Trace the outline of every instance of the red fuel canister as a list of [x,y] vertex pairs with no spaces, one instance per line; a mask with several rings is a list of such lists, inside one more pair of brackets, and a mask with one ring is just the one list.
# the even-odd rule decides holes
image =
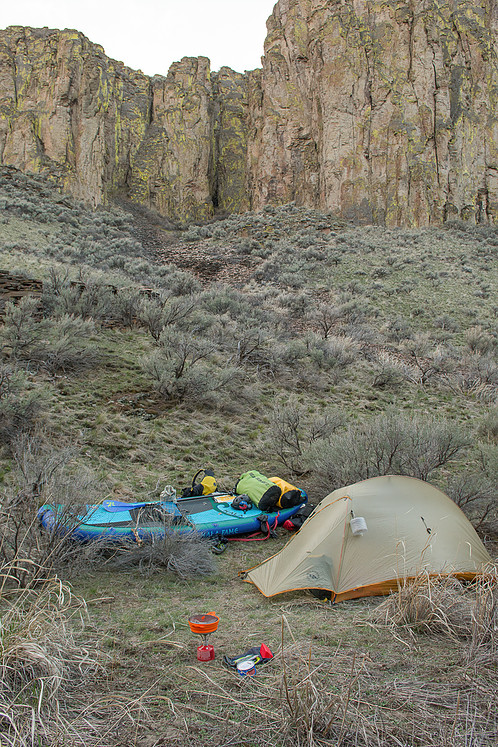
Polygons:
[[197,659],[200,661],[209,661],[215,659],[215,654],[213,645],[209,644],[198,646],[197,651]]

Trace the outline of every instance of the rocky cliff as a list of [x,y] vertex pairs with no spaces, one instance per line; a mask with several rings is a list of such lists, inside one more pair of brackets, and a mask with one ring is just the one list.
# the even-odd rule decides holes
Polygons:
[[482,222],[498,220],[498,74],[496,38],[498,3],[492,0],[279,0],[268,22],[262,69],[240,74],[225,67],[213,74],[207,58],[185,58],[173,64],[167,75],[150,78],[115,61],[78,32],[12,27],[0,32],[0,162],[27,171],[44,171],[83,201],[95,204],[121,194],[179,221],[204,220],[217,211],[238,212],[291,201],[331,211],[353,220],[391,225],[424,225],[454,218]]
[[449,0],[280,0],[268,24],[263,73],[264,101],[256,183],[262,184],[253,197],[256,208],[269,200],[287,201],[292,199],[340,212],[343,216],[390,225],[438,223],[448,218],[483,221],[496,220],[498,208],[497,52],[496,41],[497,7],[495,1]]

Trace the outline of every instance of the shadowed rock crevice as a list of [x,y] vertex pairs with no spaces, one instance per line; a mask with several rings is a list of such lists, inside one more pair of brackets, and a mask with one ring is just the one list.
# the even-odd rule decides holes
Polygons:
[[120,195],[180,223],[199,222],[221,215],[291,202],[332,212],[354,222],[392,225],[430,225],[456,218],[472,222],[496,222],[498,207],[496,1],[490,0],[395,2],[356,0],[335,3],[318,0],[279,0],[269,20],[261,70],[238,73],[226,67],[212,73],[207,57],[185,58],[173,64],[167,74],[149,77],[107,57],[102,49],[76,31],[12,27],[0,32],[0,163],[29,172],[46,172],[65,189],[92,206]]

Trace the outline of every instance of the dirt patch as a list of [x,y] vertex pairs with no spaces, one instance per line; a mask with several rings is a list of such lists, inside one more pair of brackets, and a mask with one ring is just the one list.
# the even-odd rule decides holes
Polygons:
[[178,242],[159,248],[156,253],[156,260],[162,264],[173,264],[179,268],[192,273],[200,279],[204,279],[231,284],[237,284],[247,282],[251,276],[256,265],[253,259],[249,257],[241,257],[231,246],[215,247],[208,241],[201,241],[193,244],[186,245]]

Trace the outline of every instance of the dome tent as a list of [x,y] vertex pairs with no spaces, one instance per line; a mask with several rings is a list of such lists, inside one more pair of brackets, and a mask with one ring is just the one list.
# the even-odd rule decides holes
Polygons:
[[471,524],[460,509],[449,497],[432,485],[414,478],[401,476],[383,476],[372,478],[334,491],[321,501],[313,513],[280,552],[245,573],[245,579],[254,584],[265,596],[270,597],[280,593],[302,589],[318,589],[330,592],[334,602],[359,597],[386,594],[398,588],[400,583],[423,572],[433,575],[449,575],[470,580],[485,569],[491,558]]

